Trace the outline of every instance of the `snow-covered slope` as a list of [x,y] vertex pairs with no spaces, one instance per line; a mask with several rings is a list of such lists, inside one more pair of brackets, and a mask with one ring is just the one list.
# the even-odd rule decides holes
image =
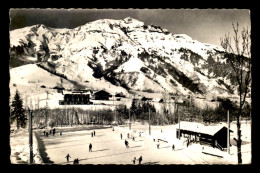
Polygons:
[[[20,59],[24,65],[30,58],[30,62],[36,62],[41,63],[44,67],[62,75],[69,80],[76,81],[84,85],[86,82],[100,88],[113,91],[113,86],[118,91],[127,92],[128,89],[137,90],[151,90],[154,92],[164,92],[164,91],[186,95],[207,95],[209,94],[227,96],[236,92],[236,86],[234,81],[231,76],[232,71],[230,65],[223,56],[223,50],[217,46],[201,43],[184,34],[173,34],[159,26],[151,25],[147,26],[142,22],[129,17],[122,20],[103,19],[91,22],[73,29],[56,29],[47,27],[43,25],[36,25],[16,30],[10,31],[10,51],[11,59]],[[19,66],[11,63],[11,67]]]

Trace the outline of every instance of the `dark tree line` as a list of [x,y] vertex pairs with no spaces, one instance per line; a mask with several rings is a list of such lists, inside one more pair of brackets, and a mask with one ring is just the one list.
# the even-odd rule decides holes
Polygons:
[[148,101],[138,101],[137,103],[137,100],[133,99],[132,102],[130,109],[132,116],[133,114],[134,121],[136,121],[136,119],[143,121],[145,121],[149,120],[149,108],[150,110],[150,115],[151,119],[155,117],[152,115],[155,115],[156,111],[156,110],[153,104],[152,104]]
[[114,120],[114,112],[108,109],[98,110],[84,110],[80,108],[73,108],[68,107],[67,109],[66,107],[61,109],[60,108],[52,109],[43,108],[39,109],[33,110],[33,114],[34,116],[33,121],[38,127],[39,128],[50,126],[50,127],[65,126],[81,125],[88,124],[101,124],[99,125],[107,124],[111,124]]

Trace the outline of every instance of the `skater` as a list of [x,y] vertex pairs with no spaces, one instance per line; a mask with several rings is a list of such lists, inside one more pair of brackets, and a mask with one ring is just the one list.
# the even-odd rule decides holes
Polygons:
[[48,132],[46,132],[46,137],[48,137]]
[[114,131],[114,127],[113,126],[112,131]]
[[175,145],[173,143],[172,148],[172,150],[176,151],[175,150]]
[[92,152],[92,144],[90,142],[89,147],[89,152]]
[[78,157],[76,160],[75,158],[73,164],[79,164],[79,162]]
[[122,141],[122,134],[120,134],[121,139]]
[[163,132],[161,128],[161,134]]
[[160,144],[159,141],[158,141],[156,145],[157,145],[157,149],[159,149]]
[[55,135],[55,131],[56,131],[54,127],[53,132],[53,137]]
[[135,141],[135,137],[133,135],[132,140],[133,141]]
[[52,130],[50,130],[50,136],[52,134]]
[[139,137],[141,137],[141,132],[139,132]]
[[188,147],[190,142],[189,141],[188,139],[187,141],[187,149]]
[[91,132],[91,137],[93,137],[93,132]]
[[126,149],[127,148],[129,148],[129,144],[127,140],[125,140]]
[[142,156],[140,156],[139,160],[138,158],[139,164],[141,164],[142,160]]
[[67,158],[67,162],[69,162],[70,155],[68,153],[65,158]]
[[60,132],[60,136],[62,136],[62,132]]
[[44,137],[46,133],[46,132],[47,131],[42,132],[44,133]]
[[95,137],[95,130],[93,133]]
[[129,132],[127,135],[127,138],[129,138]]
[[136,158],[135,156],[133,160],[132,160],[134,165],[135,165],[136,159]]

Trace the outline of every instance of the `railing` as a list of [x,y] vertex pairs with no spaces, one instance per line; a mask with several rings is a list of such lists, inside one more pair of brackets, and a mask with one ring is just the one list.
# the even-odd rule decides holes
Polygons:
[[216,145],[222,152],[224,150],[223,146],[222,148],[216,141]]

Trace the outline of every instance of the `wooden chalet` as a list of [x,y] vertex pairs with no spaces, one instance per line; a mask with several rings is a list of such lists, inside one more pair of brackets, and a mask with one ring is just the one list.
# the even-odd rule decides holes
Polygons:
[[56,86],[52,89],[56,89],[58,93],[63,93],[63,90],[65,90],[65,88]]
[[64,100],[60,100],[59,103],[61,105],[87,105],[92,104],[94,103],[90,102],[90,96],[89,94],[81,93],[72,93],[68,94],[65,94],[64,96]]
[[[198,123],[188,122],[181,122],[180,127],[180,133],[181,137],[185,137],[187,138],[192,142],[209,145],[215,148],[216,147],[221,149],[222,150],[226,148],[227,148],[227,136],[228,128],[223,125],[221,126],[206,126]],[[177,136],[178,138],[178,127],[176,130]],[[234,131],[230,130],[229,129],[229,133]]]
[[110,99],[108,98],[113,96],[109,93],[103,90],[101,90],[99,91],[95,93],[94,92],[94,96],[95,100],[108,100]]
[[141,101],[152,101],[152,98],[150,98],[142,97]]
[[121,91],[120,93],[116,93],[115,96],[116,97],[120,97],[125,98],[126,97]]

